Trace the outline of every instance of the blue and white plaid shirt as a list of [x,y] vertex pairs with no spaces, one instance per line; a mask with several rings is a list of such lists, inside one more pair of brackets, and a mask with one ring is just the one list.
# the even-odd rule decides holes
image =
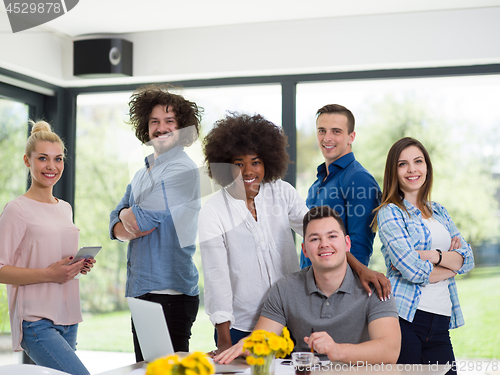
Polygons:
[[[423,221],[421,211],[404,199],[404,204],[408,213],[394,204],[389,204],[380,209],[377,215],[379,234],[382,244],[382,252],[384,256],[389,279],[392,285],[392,291],[396,301],[399,316],[408,321],[412,322],[419,303],[421,292],[421,285],[429,284],[429,277],[434,265],[429,261],[421,260],[416,250],[430,250],[432,241],[431,233]],[[463,256],[464,260],[462,267],[456,273],[464,274],[470,271],[474,266],[474,261],[471,247],[463,238],[450,217],[446,209],[438,203],[432,202],[433,217],[447,229],[451,237],[459,236],[461,244],[459,249],[454,250]],[[448,286],[452,303],[452,313],[450,321],[450,329],[464,325],[464,319],[460,307],[455,279],[450,277]],[[392,264],[397,270],[392,269]]]

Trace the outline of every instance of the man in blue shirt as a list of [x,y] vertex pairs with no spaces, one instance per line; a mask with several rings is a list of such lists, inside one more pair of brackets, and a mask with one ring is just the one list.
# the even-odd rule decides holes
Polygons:
[[[134,297],[162,304],[175,351],[189,351],[189,340],[199,305],[198,272],[192,258],[195,251],[198,215],[200,208],[200,178],[197,166],[184,151],[184,147],[189,146],[197,140],[202,111],[195,104],[159,86],[148,86],[135,91],[129,103],[130,109],[130,122],[139,140],[145,144],[153,147],[153,154],[146,157],[144,167],[137,172],[127,188],[124,196],[110,216],[110,238],[129,242],[127,252],[127,270],[126,297]],[[137,362],[144,360],[132,321],[132,330]]]
[[[370,226],[373,219],[373,210],[380,205],[381,191],[375,179],[355,158],[352,152],[352,145],[356,134],[354,130],[355,121],[352,112],[343,106],[336,104],[329,104],[317,110],[316,128],[318,145],[326,161],[317,168],[317,179],[309,189],[306,203],[308,208],[326,205],[336,210],[341,216],[352,243],[350,252],[358,261],[367,266],[372,252],[373,240],[375,235]],[[301,253],[301,268],[309,266],[311,262]]]

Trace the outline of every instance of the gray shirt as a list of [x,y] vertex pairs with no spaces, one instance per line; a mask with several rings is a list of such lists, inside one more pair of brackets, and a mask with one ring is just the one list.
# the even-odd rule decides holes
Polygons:
[[371,321],[385,317],[398,317],[395,300],[391,299],[384,302],[379,299],[374,291],[370,297],[362,287],[358,278],[347,264],[346,275],[341,285],[337,291],[327,298],[316,286],[312,266],[303,269],[276,282],[270,290],[266,301],[261,312],[261,315],[288,327],[296,342],[295,351],[310,351],[303,339],[313,332],[325,331],[338,343],[349,343],[356,344],[370,340],[368,332],[368,325]]

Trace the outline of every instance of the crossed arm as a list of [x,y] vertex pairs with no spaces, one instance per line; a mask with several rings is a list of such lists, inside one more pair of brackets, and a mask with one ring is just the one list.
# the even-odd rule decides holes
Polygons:
[[436,266],[439,261],[439,254],[437,250],[419,250],[415,249],[416,238],[411,238],[407,228],[407,222],[414,227],[413,231],[422,244],[424,240],[424,234],[420,232],[422,226],[418,221],[414,225],[413,219],[406,217],[401,209],[393,204],[389,204],[381,209],[378,213],[379,234],[383,245],[383,250],[387,262],[391,265],[392,272],[398,272],[408,281],[417,284],[433,283],[453,277],[458,273],[467,273],[474,265],[472,251],[469,246],[461,236],[448,214],[442,206],[438,206],[444,217],[448,221],[447,228],[450,233],[451,241],[449,251],[443,251],[441,262]]
[[[462,267],[464,260],[463,256],[454,250],[459,249],[461,246],[459,237],[457,236],[451,239],[451,245],[449,251],[442,252],[441,259],[439,265],[434,265],[433,269],[429,276],[430,283],[435,283],[455,276],[457,271]],[[437,250],[416,250],[422,260],[427,260],[434,264],[438,262],[440,257]]]
[[461,268],[464,262],[463,256],[454,250],[461,248],[460,238],[457,236],[451,239],[451,244],[449,250],[442,252],[441,261],[439,262],[440,256],[437,250],[432,250],[428,251],[418,250],[417,252],[422,260],[427,260],[434,264],[439,263],[438,265],[434,265],[433,270],[429,277],[430,284],[447,279],[455,276],[457,271]]
[[433,268],[429,276],[429,282],[434,283],[454,277],[457,271],[462,267],[464,260],[463,256],[454,250],[461,248],[459,236],[456,237],[452,238],[449,251],[442,252],[441,259],[439,265],[435,265],[439,260],[440,256],[438,250],[416,250],[421,260],[425,261],[429,261],[434,264]]
[[146,235],[152,232],[155,228],[148,231],[140,232],[135,215],[129,205],[130,198],[132,191],[130,183],[127,187],[125,194],[116,208],[110,215],[111,223],[116,222],[111,229],[111,238],[120,240],[121,241],[129,241]]
[[146,231],[140,231],[137,222],[136,218],[131,208],[125,208],[120,211],[119,217],[121,221],[115,224],[113,228],[113,235],[118,239],[122,241],[129,241],[141,237],[145,236],[149,234],[157,228]]
[[[115,209],[110,215],[111,225],[114,221],[115,223],[111,230],[112,239],[116,238],[122,241],[128,241],[148,235],[155,230],[160,223],[165,221],[167,216],[171,215],[172,210],[183,206],[190,202],[199,198],[199,191],[196,187],[199,182],[198,169],[190,169],[190,166],[183,163],[174,164],[169,167],[168,172],[163,173],[156,177],[149,175],[141,177],[156,180],[152,182],[152,190],[142,197],[140,205],[132,203],[135,201],[134,196],[143,194],[145,192],[133,191],[132,184],[128,184],[125,194]],[[141,231],[138,223],[138,218],[141,223],[141,227],[151,229]],[[136,209],[135,214],[132,208],[132,205]],[[169,203],[167,204],[167,195]]]
[[[374,364],[379,363],[395,363],[399,356],[401,340],[401,334],[398,319],[394,317],[385,317],[374,320],[368,324],[368,328],[370,340],[359,344],[353,344],[337,343],[325,332],[314,332],[308,337],[304,337],[304,341],[319,354],[326,354],[331,361],[340,361],[346,363],[357,363],[360,361],[364,363]],[[244,340],[240,340],[238,343],[214,357],[214,361],[224,364],[230,363],[237,357],[244,354],[243,347]],[[268,318],[261,316],[253,330],[265,330],[280,335],[284,326],[281,324]]]

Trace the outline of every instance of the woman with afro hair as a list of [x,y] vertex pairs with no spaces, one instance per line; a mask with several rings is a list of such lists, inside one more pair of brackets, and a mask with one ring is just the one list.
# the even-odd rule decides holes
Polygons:
[[[302,236],[302,219],[308,211],[304,201],[290,184],[280,179],[285,175],[290,158],[286,152],[287,138],[280,128],[260,115],[251,115],[233,113],[216,122],[214,127],[204,139],[203,150],[210,177],[222,187],[202,208],[199,215],[199,237],[204,275],[205,309],[216,329],[215,339],[218,349],[210,354],[215,355],[220,353],[251,333],[259,317],[261,308],[271,285],[284,276],[299,270],[298,258],[291,229]],[[351,267],[355,268],[361,283],[367,292],[371,294],[370,283],[377,283],[377,272],[370,270],[354,259],[348,261]],[[382,288],[379,284],[377,293],[381,299]]]
[[298,258],[291,229],[302,236],[302,220],[308,210],[304,201],[290,184],[280,179],[285,175],[289,161],[286,149],[287,137],[281,129],[260,115],[251,115],[233,113],[218,121],[203,141],[203,149],[210,177],[223,187],[201,209],[199,219],[199,235],[204,275],[205,309],[216,329],[215,338],[219,353],[228,348],[250,333],[258,320],[264,299],[272,284],[284,276],[299,270]]

